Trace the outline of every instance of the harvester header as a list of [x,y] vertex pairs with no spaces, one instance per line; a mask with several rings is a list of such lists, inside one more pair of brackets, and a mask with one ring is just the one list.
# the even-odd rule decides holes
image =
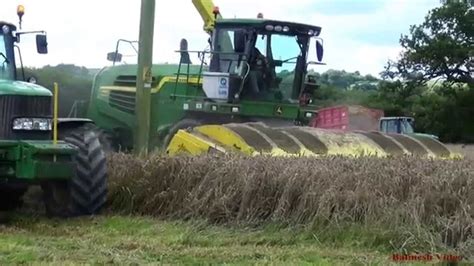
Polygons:
[[199,126],[191,130],[180,130],[175,136],[168,147],[167,152],[172,155],[182,153],[199,154],[211,151],[230,152],[240,152],[252,156],[260,155],[281,156],[325,156],[329,155],[340,156],[373,156],[380,157],[410,155],[429,158],[452,158],[456,157],[441,143],[429,137],[408,136],[399,134],[383,134],[379,132],[367,132],[361,131],[347,132],[305,127],[269,127],[262,123],[238,123],[234,124],[214,125]]

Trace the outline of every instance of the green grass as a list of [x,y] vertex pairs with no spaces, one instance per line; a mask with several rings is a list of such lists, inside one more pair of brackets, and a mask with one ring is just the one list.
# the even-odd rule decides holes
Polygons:
[[341,239],[327,239],[322,234],[322,239],[318,238],[319,233],[295,228],[290,229],[272,225],[259,228],[245,228],[237,226],[211,226],[204,223],[192,222],[163,221],[150,218],[124,217],[114,216],[65,220],[49,220],[45,218],[32,218],[20,215],[15,217],[6,225],[0,225],[0,265],[36,262],[61,265],[68,264],[101,264],[108,263],[131,264],[259,264],[302,265],[307,264],[330,265],[362,265],[371,263],[383,265],[389,263],[390,253],[377,246],[369,247],[365,244],[370,236],[357,242],[352,233],[344,234],[353,241],[341,241]]

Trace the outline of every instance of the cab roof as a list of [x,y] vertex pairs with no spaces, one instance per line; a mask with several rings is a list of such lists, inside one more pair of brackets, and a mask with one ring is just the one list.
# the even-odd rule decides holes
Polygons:
[[394,120],[403,119],[410,120],[414,120],[414,118],[413,117],[405,116],[393,116],[389,117],[382,117],[381,120]]
[[295,35],[300,34],[307,34],[308,30],[312,30],[316,33],[315,36],[318,36],[321,31],[321,27],[312,25],[292,22],[264,19],[246,19],[242,18],[228,19],[221,19],[216,19],[216,26],[231,27],[250,27],[259,29],[265,32],[265,26],[268,25],[279,26],[277,25],[284,26],[289,26],[290,30],[289,34]]
[[16,30],[16,26],[13,24],[8,22],[2,21],[0,21],[0,27],[4,26],[5,25],[9,26],[13,32],[14,31]]

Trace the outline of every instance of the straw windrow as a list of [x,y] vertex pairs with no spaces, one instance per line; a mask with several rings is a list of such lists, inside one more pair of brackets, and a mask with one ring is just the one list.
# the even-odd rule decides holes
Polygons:
[[158,155],[142,158],[116,153],[110,160],[110,177],[111,181],[109,207],[111,211],[129,214],[150,215],[164,218],[193,219],[204,219],[212,223],[239,223],[256,225],[275,222],[290,225],[336,228],[347,225],[356,225],[376,228],[381,227],[396,230],[407,238],[401,242],[424,234],[424,241],[430,241],[453,247],[463,247],[468,250],[473,250],[474,210],[474,167],[471,160],[423,160],[409,157],[393,158],[365,158],[353,159],[338,157],[310,158],[247,157],[236,155],[210,155],[195,157],[169,157]]

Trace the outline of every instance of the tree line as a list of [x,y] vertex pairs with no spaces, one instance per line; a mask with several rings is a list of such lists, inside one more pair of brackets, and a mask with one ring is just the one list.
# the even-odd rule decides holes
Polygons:
[[[346,78],[340,80],[341,73],[327,72],[320,75],[320,89],[315,92],[316,104],[323,106],[328,106],[336,104],[360,104],[368,107],[383,109],[388,117],[402,115],[415,117],[415,126],[417,131],[438,135],[442,141],[474,143],[474,12],[470,1],[448,1],[442,6],[429,11],[423,23],[411,26],[408,34],[400,36],[400,44],[403,49],[397,61],[388,61],[386,67],[380,74],[380,78],[376,83],[371,77],[357,81],[357,73],[353,73]],[[348,81],[355,82],[348,86]],[[357,84],[367,84],[364,86],[357,86]]]
[[52,66],[48,65],[41,68],[25,68],[25,77],[35,77],[37,84],[38,84],[51,90],[52,92],[54,82],[57,82],[59,86],[59,117],[67,117],[76,101],[89,101],[92,85],[93,75],[92,71],[86,68],[69,64],[58,64],[60,65]]

